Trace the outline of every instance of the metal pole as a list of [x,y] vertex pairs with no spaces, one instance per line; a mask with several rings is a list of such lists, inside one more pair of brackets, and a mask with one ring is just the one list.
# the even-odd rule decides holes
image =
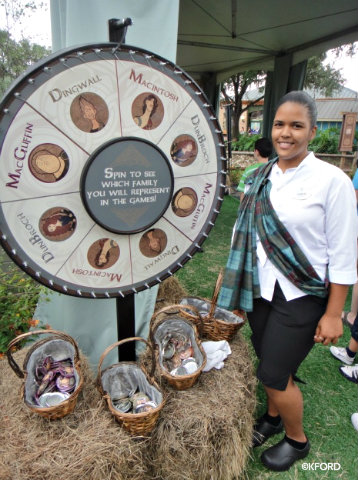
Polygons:
[[226,113],[227,133],[227,148],[229,163],[231,167],[230,162],[232,155],[232,144],[231,146],[232,140],[232,105],[230,105],[232,104],[226,105]]
[[[134,292],[124,297],[118,297],[116,300],[117,326],[117,335],[118,341],[135,336],[135,305]],[[135,348],[135,342],[128,342],[118,348],[118,357],[119,361],[135,361],[136,357]]]
[[[134,292],[124,297],[118,297],[116,300],[117,334],[118,341],[127,338],[135,336],[135,305]],[[119,45],[125,42],[125,36],[128,26],[133,24],[130,18],[125,19],[111,19],[108,21],[109,31],[109,38],[110,42],[117,42]],[[118,357],[119,361],[135,361],[136,357],[135,348],[135,342],[127,342],[118,349]]]

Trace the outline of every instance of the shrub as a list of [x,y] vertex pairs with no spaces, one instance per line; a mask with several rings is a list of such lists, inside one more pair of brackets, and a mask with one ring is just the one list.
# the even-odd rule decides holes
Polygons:
[[6,352],[9,342],[17,336],[28,331],[32,327],[47,328],[39,325],[39,321],[34,319],[33,315],[41,288],[33,279],[23,273],[14,265],[9,264],[8,268],[0,273],[0,319],[1,324],[0,335],[0,356]]
[[232,142],[232,150],[237,151],[254,151],[254,147],[255,141],[262,137],[261,136],[260,134],[252,134],[245,133],[241,134],[238,140]]
[[337,154],[339,153],[338,148],[339,139],[340,135],[340,130],[336,127],[332,127],[325,130],[321,130],[317,132],[316,137],[310,142],[309,149],[317,153]]
[[229,173],[230,181],[232,185],[238,185],[238,184],[240,181],[244,169],[240,168],[234,168],[229,171]]

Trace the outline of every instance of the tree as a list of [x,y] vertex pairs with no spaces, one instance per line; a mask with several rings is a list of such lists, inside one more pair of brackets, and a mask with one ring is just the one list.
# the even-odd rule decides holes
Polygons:
[[0,30],[0,96],[2,97],[6,90],[14,79],[15,79],[29,66],[49,54],[51,50],[36,44],[32,44],[26,39],[17,42],[11,38],[10,34],[5,30]]
[[[246,71],[232,76],[222,85],[221,92],[227,104],[232,105],[232,135],[233,139],[237,139],[240,135],[239,130],[239,120],[242,114],[246,111],[253,105],[259,102],[264,96],[264,88],[261,86],[266,77],[265,71]],[[249,102],[244,108],[242,100],[250,85],[256,85],[262,93],[258,98],[251,102]]]
[[331,65],[324,65],[327,55],[326,53],[322,53],[321,55],[309,58],[308,61],[304,84],[304,88],[315,90],[319,90],[324,93],[325,96],[331,96],[334,91],[339,89],[343,83],[344,79],[339,70],[334,69]]
[[[21,27],[24,17],[43,7],[43,3],[39,2],[20,0],[0,0],[0,11],[3,15],[4,23],[4,28],[0,30],[0,99],[6,90],[14,79],[15,79],[22,73],[32,64],[49,54],[51,50],[35,43],[31,43],[30,39],[24,38]],[[13,38],[12,33],[16,29],[21,38],[17,41]]]
[[[221,91],[226,103],[232,105],[232,135],[233,139],[238,139],[240,135],[239,128],[239,120],[241,115],[251,107],[264,98],[264,86],[266,78],[266,72],[262,71],[245,71],[230,77],[222,86]],[[315,90],[319,90],[327,96],[331,95],[333,91],[339,89],[344,81],[340,71],[333,68],[332,66],[323,64],[328,56],[323,52],[320,56],[311,57],[308,61],[306,75],[304,84],[304,88],[309,88]],[[258,98],[250,102],[245,106],[241,105],[245,94],[252,85],[259,87],[259,93]],[[355,53],[357,44],[349,44],[333,49],[337,57],[343,54],[351,56]]]
[[20,34],[23,39],[24,37],[22,27],[24,18],[29,16],[32,13],[39,9],[46,9],[46,5],[42,2],[31,0],[0,0],[0,11],[4,20],[4,26],[7,32],[12,32],[16,30]]

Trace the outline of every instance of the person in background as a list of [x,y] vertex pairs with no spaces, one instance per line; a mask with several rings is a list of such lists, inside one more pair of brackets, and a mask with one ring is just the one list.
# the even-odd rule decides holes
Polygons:
[[341,316],[343,324],[344,324],[351,328],[353,324],[355,316],[358,314],[358,282],[354,284],[352,291],[352,298],[349,312],[345,311],[342,312],[342,316]]
[[[354,321],[358,313],[358,282],[356,282],[352,290],[352,296],[350,310],[349,312],[345,311],[342,312],[342,320],[345,325],[352,327]],[[352,180],[353,186],[355,190],[357,205],[357,214],[358,212],[358,161],[357,159],[356,170]]]
[[244,171],[241,177],[237,189],[239,193],[240,201],[241,203],[244,195],[245,185],[247,178],[261,165],[267,163],[272,152],[273,147],[271,142],[268,138],[264,137],[257,140],[254,145],[254,156],[256,163],[248,166]]
[[356,355],[358,351],[358,314],[354,321],[353,325],[351,329],[351,337],[349,343],[347,347],[341,347],[331,346],[330,349],[331,354],[337,359],[344,363],[347,366],[341,366],[339,369],[341,374],[346,378],[354,383],[358,383],[358,364],[353,365]]
[[[358,384],[358,363],[353,364],[358,351],[358,314],[355,319],[351,328],[351,337],[349,343],[347,347],[341,347],[331,346],[330,351],[333,356],[345,364],[339,367],[340,373],[347,379],[353,382]],[[358,412],[352,414],[351,419],[352,424],[354,428],[358,431]]]
[[317,112],[314,100],[304,91],[291,91],[279,100],[272,128],[271,136],[277,158],[257,168],[250,177],[244,197],[239,209],[229,256],[217,305],[242,316],[242,311],[246,312],[252,332],[251,340],[258,358],[257,376],[264,387],[267,398],[267,410],[255,423],[253,435],[253,447],[259,447],[270,437],[285,430],[285,435],[278,443],[265,450],[261,456],[262,463],[272,471],[287,471],[297,460],[305,458],[310,450],[310,443],[303,426],[303,396],[297,384],[298,378],[296,374],[300,365],[316,343],[335,344],[343,332],[341,316],[349,286],[357,282],[357,222],[356,201],[352,183],[347,175],[337,167],[321,160],[308,150],[308,144],[315,137]]

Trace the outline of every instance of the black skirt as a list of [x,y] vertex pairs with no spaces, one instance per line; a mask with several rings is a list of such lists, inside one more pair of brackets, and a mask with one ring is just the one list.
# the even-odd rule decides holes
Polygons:
[[276,283],[272,301],[268,301],[262,298],[254,300],[253,312],[247,314],[252,333],[251,340],[259,361],[257,372],[257,377],[265,386],[283,391],[286,389],[290,375],[295,378],[298,368],[314,345],[314,337],[316,328],[319,321],[326,309],[327,299],[311,295],[307,295],[290,301],[286,301],[278,282]]

